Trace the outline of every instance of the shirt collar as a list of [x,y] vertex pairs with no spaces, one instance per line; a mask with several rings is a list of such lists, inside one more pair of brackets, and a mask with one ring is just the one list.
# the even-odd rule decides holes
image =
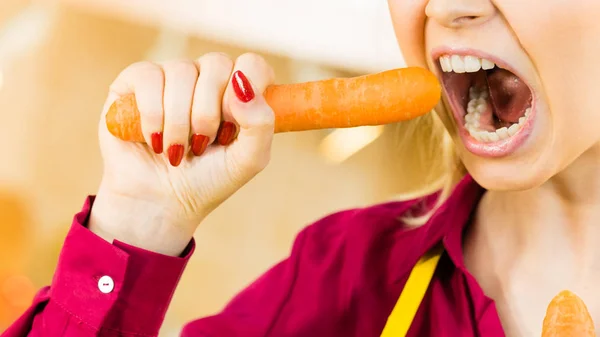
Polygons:
[[[468,223],[472,213],[485,190],[477,184],[470,175],[466,175],[457,185],[446,201],[438,208],[427,222],[418,229],[405,231],[394,239],[396,247],[401,247],[397,253],[391,256],[400,256],[392,264],[398,268],[392,268],[400,273],[393,276],[392,282],[396,282],[406,277],[418,260],[428,251],[438,244],[442,243],[446,252],[455,266],[465,272],[462,244],[462,234]],[[411,211],[415,215],[424,214],[435,205],[440,193],[438,192],[423,198],[419,199],[414,203],[401,203],[402,207],[398,208],[396,203],[391,205],[395,207],[385,208],[396,219],[401,215],[406,215],[406,211]],[[407,251],[405,247],[417,245],[420,249],[412,249]]]
[[444,215],[439,218],[442,223],[444,236],[442,240],[445,249],[453,264],[460,269],[465,270],[463,250],[463,234],[467,226],[470,222],[472,215],[485,191],[468,173],[458,184],[446,202],[440,208],[439,213]]

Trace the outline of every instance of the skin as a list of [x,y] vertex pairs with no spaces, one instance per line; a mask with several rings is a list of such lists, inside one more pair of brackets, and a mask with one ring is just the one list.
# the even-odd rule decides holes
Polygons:
[[[273,71],[263,58],[255,54],[245,54],[234,60],[221,53],[209,53],[195,60],[175,60],[160,64],[145,62],[133,64],[124,70],[111,85],[99,125],[99,140],[104,163],[104,175],[89,219],[89,229],[110,242],[115,239],[149,250],[172,256],[180,255],[190,241],[198,225],[216,207],[250,180],[268,164],[274,127],[274,114],[261,95],[248,102],[243,102],[235,96],[230,78],[235,70],[240,70],[248,77],[255,92],[262,92],[274,79]],[[125,143],[115,138],[107,131],[104,117],[111,104],[119,97],[133,92],[137,97],[146,144]],[[189,134],[196,133],[210,137],[210,144],[215,140],[221,119],[236,122],[239,127],[238,139],[230,146],[209,146],[201,157],[195,157],[190,153]],[[166,150],[173,144],[185,145],[187,155],[178,167],[171,167]],[[151,149],[151,133],[164,131],[164,152],[158,156]]]
[[600,69],[594,66],[600,47],[596,37],[600,32],[600,24],[596,23],[600,5],[598,1],[526,0],[432,0],[428,1],[388,0],[399,43],[409,65],[425,66],[437,71],[431,52],[438,47],[471,48],[491,54],[510,64],[533,89],[537,111],[533,132],[525,144],[509,156],[491,159],[478,156],[466,150],[457,134],[456,124],[446,100],[436,109],[454,140],[464,164],[475,180],[488,190],[478,208],[471,229],[467,234],[464,244],[467,266],[489,296],[495,300],[508,336],[539,336],[547,304],[561,289],[570,289],[580,294],[588,306],[595,321],[600,323],[600,292],[596,284],[600,273],[600,248],[596,243],[600,236],[600,207],[600,136],[599,121],[594,98]]
[[[494,299],[508,336],[540,336],[545,309],[551,298],[565,288],[578,293],[586,302],[595,321],[600,322],[600,296],[597,285],[600,274],[600,227],[600,208],[594,206],[600,201],[600,132],[594,103],[596,79],[600,77],[600,68],[595,66],[599,48],[600,24],[595,23],[600,12],[600,2],[593,0],[570,1],[558,0],[389,0],[390,11],[401,48],[409,65],[428,67],[436,71],[430,51],[441,46],[474,48],[497,56],[512,65],[535,91],[537,115],[533,133],[525,145],[511,155],[494,159],[479,157],[467,151],[456,134],[456,125],[444,102],[437,109],[455,142],[464,164],[476,180],[488,190],[477,209],[471,228],[465,237],[464,248],[467,266],[489,296]],[[114,100],[125,94],[136,93],[146,144],[123,143],[109,135],[102,118],[99,124],[100,143],[105,165],[103,178],[90,218],[89,228],[108,241],[115,239],[146,249],[169,255],[181,255],[201,221],[214,209],[262,170],[269,161],[273,129],[273,113],[260,95],[245,104],[235,97],[230,79],[233,69],[242,69],[258,93],[274,81],[272,68],[258,55],[246,54],[235,60],[216,52],[193,60],[178,60],[161,64],[137,63],[124,70],[111,86],[103,114]],[[227,147],[211,145],[201,157],[187,156],[177,168],[171,167],[165,153],[156,156],[150,148],[152,132],[164,130],[164,150],[172,144],[184,144],[189,151],[188,137],[193,133],[202,133],[214,140],[221,117],[239,124],[239,138]]]

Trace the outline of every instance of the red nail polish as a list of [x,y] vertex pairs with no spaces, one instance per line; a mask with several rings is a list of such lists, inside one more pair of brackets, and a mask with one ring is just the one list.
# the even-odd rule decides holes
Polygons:
[[151,135],[152,148],[156,154],[159,154],[163,152],[163,133],[161,132],[156,132]]
[[208,145],[209,137],[199,134],[195,134],[192,136],[191,143],[191,148],[192,152],[195,156],[199,156],[204,153]]
[[168,156],[170,164],[175,167],[179,165],[183,159],[184,149],[183,145],[178,144],[174,144],[169,147],[168,152]]
[[234,72],[233,76],[232,81],[233,88],[238,98],[243,102],[248,102],[254,98],[255,94],[253,89],[250,83],[247,78],[240,70]]
[[233,142],[234,138],[236,135],[237,127],[234,123],[226,121],[221,123],[219,130],[217,134],[217,142],[218,144],[223,146],[228,145],[232,142]]

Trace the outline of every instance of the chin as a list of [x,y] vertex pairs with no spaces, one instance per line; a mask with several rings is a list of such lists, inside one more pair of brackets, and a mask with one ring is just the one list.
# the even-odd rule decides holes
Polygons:
[[535,188],[540,186],[547,182],[552,176],[551,170],[536,167],[532,167],[529,163],[521,162],[514,162],[494,163],[484,159],[478,158],[470,160],[465,158],[464,165],[469,173],[477,183],[487,190],[492,191],[523,191]]

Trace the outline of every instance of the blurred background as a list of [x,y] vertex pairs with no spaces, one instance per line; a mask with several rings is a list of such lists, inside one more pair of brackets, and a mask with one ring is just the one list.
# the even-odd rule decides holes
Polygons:
[[[50,283],[64,236],[88,194],[94,194],[101,177],[101,163],[96,136],[97,120],[110,83],[125,66],[141,59],[158,60],[183,57],[194,58],[211,51],[223,51],[234,57],[248,51],[261,53],[275,69],[278,83],[309,81],[331,77],[352,76],[404,66],[391,26],[386,1],[360,0],[127,0],[78,0],[46,1],[0,0],[0,142],[4,148],[0,168],[0,333],[22,312],[38,288]],[[231,297],[274,263],[287,255],[294,237],[302,227],[325,215],[345,208],[363,206],[409,195],[415,191],[417,179],[407,179],[406,171],[422,172],[423,168],[416,166],[410,148],[398,146],[398,128],[393,126],[330,130],[276,135],[271,165],[207,219],[197,233],[198,248],[176,293],[160,336],[176,336],[185,321],[217,312]]]

